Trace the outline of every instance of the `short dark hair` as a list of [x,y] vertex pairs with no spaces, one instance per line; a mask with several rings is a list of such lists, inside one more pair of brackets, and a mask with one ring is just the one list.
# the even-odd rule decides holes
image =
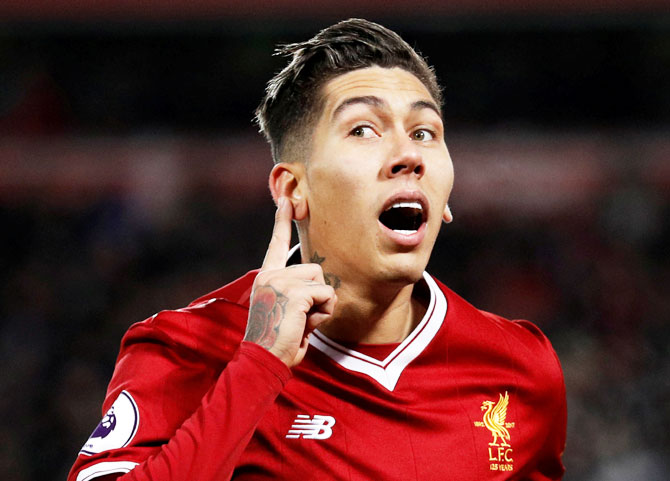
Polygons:
[[303,141],[308,132],[309,124],[322,110],[320,91],[323,85],[334,77],[359,69],[374,66],[388,68],[399,67],[415,75],[424,85],[440,108],[442,104],[442,96],[433,68],[427,64],[426,60],[396,33],[378,24],[362,19],[349,19],[325,28],[308,41],[280,46],[275,54],[290,57],[290,63],[268,82],[265,95],[256,112],[256,119],[261,131],[270,143],[274,162],[278,163],[285,153],[288,144]]

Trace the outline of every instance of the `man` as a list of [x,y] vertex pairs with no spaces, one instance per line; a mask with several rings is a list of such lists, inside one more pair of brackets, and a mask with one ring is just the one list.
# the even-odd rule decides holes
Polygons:
[[[401,38],[383,27],[363,20],[349,20],[325,29],[309,41],[283,48],[291,63],[271,81],[258,112],[259,125],[271,143],[275,164],[268,183],[277,207],[274,230],[262,267],[177,311],[162,312],[128,329],[104,403],[102,420],[80,452],[68,479],[80,481],[104,477],[126,480],[389,479],[409,480],[560,479],[563,472],[561,457],[565,439],[565,395],[559,363],[547,339],[529,322],[508,320],[477,310],[424,271],[442,222],[453,220],[447,204],[454,179],[451,160],[444,140],[440,93],[433,71]],[[289,251],[292,219],[297,225],[301,247]]]

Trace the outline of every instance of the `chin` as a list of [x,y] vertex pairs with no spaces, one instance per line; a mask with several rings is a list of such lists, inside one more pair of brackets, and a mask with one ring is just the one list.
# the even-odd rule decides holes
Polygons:
[[393,259],[394,262],[390,264],[382,275],[389,282],[405,285],[414,284],[422,279],[425,268],[428,260],[418,259],[413,255],[403,254],[397,254],[393,257],[401,257],[401,259]]

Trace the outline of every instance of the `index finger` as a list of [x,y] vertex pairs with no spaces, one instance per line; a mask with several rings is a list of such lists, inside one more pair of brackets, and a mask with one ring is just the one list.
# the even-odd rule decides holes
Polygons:
[[292,228],[291,223],[293,215],[293,207],[290,201],[284,197],[279,197],[278,203],[272,235],[261,270],[280,269],[286,267],[292,232]]

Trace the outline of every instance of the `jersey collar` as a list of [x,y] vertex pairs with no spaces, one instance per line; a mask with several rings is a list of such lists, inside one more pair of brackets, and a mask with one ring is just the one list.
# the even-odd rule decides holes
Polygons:
[[388,390],[393,391],[403,370],[417,357],[418,357],[433,339],[443,324],[447,310],[447,302],[444,294],[430,275],[424,272],[423,277],[430,290],[430,300],[426,313],[420,322],[409,335],[394,351],[381,361],[344,346],[329,338],[317,329],[312,332],[309,339],[309,343],[345,369],[367,375]]

